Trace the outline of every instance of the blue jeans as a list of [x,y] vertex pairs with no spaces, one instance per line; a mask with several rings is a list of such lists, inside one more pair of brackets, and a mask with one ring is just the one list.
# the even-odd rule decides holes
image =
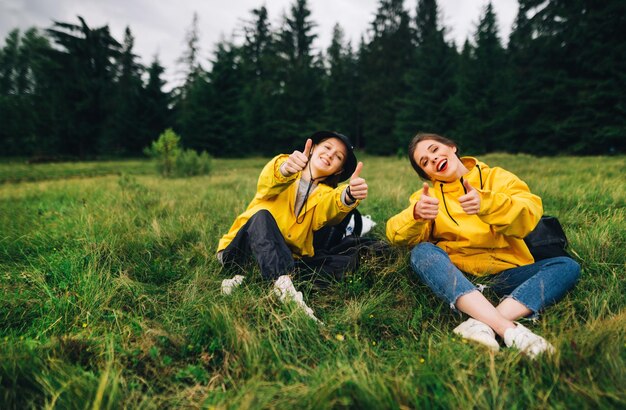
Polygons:
[[[521,303],[533,312],[533,317],[545,307],[562,299],[566,292],[574,286],[580,275],[580,266],[573,259],[566,257],[556,257],[542,260],[535,263],[506,270],[488,278],[490,288],[500,297],[510,297]],[[415,246],[411,252],[410,264],[413,270],[430,289],[439,297],[447,302],[454,309],[458,298],[475,290],[481,290],[467,279],[464,273],[454,266],[445,251],[431,243],[424,242]]]

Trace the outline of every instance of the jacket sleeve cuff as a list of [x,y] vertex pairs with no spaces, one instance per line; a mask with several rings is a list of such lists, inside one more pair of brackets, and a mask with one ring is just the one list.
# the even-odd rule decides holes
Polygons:
[[413,201],[410,207],[404,210],[400,213],[394,216],[387,221],[386,232],[387,239],[393,244],[402,245],[407,245],[415,238],[420,238],[424,236],[424,232],[428,227],[428,221],[414,218],[414,208],[415,204]]
[[358,199],[353,202],[350,202],[350,200],[347,196],[347,188],[343,188],[341,192],[341,201],[344,206],[352,208],[356,207],[359,203],[360,202]]
[[283,183],[291,181],[296,179],[299,174],[300,173],[296,173],[290,176],[284,176],[280,169],[282,165],[287,161],[288,155],[284,154],[280,154],[282,155],[277,156],[274,162],[274,178],[277,183]]
[[337,205],[340,211],[344,212],[348,212],[355,208],[360,202],[360,200],[356,200],[354,203],[348,204],[348,199],[346,195],[346,189],[347,185],[342,185],[334,189],[337,201]]

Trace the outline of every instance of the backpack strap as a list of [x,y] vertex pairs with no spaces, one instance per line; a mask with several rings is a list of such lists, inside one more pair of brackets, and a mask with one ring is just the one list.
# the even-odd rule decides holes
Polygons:
[[346,218],[349,222],[350,215],[354,217],[354,228],[352,234],[352,235],[361,236],[363,226],[363,222],[361,213],[359,212],[357,208],[354,208],[348,215]]

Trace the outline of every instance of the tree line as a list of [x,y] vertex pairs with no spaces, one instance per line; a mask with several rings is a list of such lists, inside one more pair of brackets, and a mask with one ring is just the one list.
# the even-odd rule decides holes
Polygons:
[[136,156],[168,127],[180,134],[184,146],[219,156],[265,155],[293,150],[311,132],[321,129],[337,130],[349,136],[358,147],[372,154],[400,154],[417,131],[436,132],[457,140],[464,151],[475,154],[498,151],[531,153],[539,155],[624,153],[626,146],[626,43],[622,28],[626,18],[626,2],[619,0],[594,1],[584,0],[520,0],[518,13],[506,46],[500,37],[496,16],[491,3],[484,8],[474,34],[460,48],[445,39],[446,27],[442,25],[437,0],[419,0],[415,12],[410,14],[402,0],[380,0],[368,28],[356,46],[346,40],[342,27],[335,25],[330,46],[320,52],[313,47],[317,29],[307,0],[294,0],[275,28],[265,7],[255,8],[237,29],[241,38],[220,41],[208,62],[200,58],[197,15],[188,31],[186,45],[179,62],[185,71],[183,84],[165,92],[164,69],[156,56],[149,66],[142,65],[134,51],[134,36],[128,27],[121,43],[111,35],[108,26],[92,28],[80,16],[77,24],[57,22],[42,32],[34,28],[22,33],[16,29],[8,35],[0,52],[0,144],[3,156],[63,157]]

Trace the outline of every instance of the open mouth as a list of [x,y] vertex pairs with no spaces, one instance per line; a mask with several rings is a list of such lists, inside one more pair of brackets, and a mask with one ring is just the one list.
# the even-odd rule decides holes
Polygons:
[[444,159],[438,163],[436,168],[438,172],[440,172],[444,171],[447,167],[448,163],[447,159]]

